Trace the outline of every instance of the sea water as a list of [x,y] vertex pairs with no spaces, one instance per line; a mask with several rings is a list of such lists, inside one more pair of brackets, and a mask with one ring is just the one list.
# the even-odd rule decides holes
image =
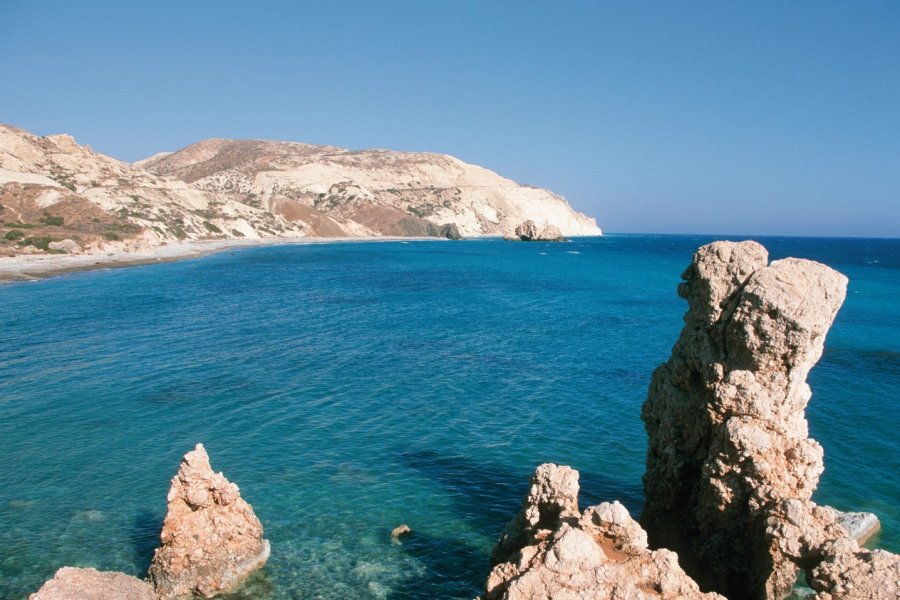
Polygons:
[[[640,412],[653,368],[668,358],[687,307],[674,290],[694,250],[713,237],[612,235],[563,243],[505,243],[500,241],[347,243],[244,249],[171,264],[79,273],[41,281],[0,286],[0,598],[24,598],[64,564],[144,575],[158,540],[167,490],[182,455],[202,441],[214,467],[236,483],[263,523],[273,551],[267,565],[236,598],[471,598],[482,588],[492,544],[518,508],[534,466],[551,460],[580,470],[583,506],[617,498],[638,515],[646,444]],[[849,295],[829,335],[823,359],[810,375],[813,397],[808,410],[811,435],[824,445],[826,468],[815,499],[845,510],[874,511],[884,523],[877,545],[900,551],[900,451],[900,240],[762,238],[773,258],[795,256],[819,260],[850,276]],[[413,534],[392,544],[390,530],[407,523]]]

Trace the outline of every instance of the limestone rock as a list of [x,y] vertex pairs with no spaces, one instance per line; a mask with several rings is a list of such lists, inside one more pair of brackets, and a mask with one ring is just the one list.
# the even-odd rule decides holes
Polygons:
[[454,223],[449,223],[441,226],[438,231],[438,237],[440,237],[452,240],[461,240],[461,235],[458,226]]
[[810,586],[818,592],[817,600],[896,600],[900,595],[900,556],[881,550],[872,551],[859,548],[855,541],[846,538],[828,543],[823,550],[824,558],[811,572],[808,578]]
[[847,278],[823,265],[808,260],[784,259],[767,266],[767,251],[756,242],[715,242],[697,251],[678,291],[689,303],[683,330],[668,362],[656,370],[642,414],[649,437],[646,473],[644,477],[646,504],[641,519],[653,547],[666,547],[677,551],[686,570],[706,589],[714,589],[732,598],[781,598],[789,593],[799,565],[815,560],[821,543],[843,535],[831,514],[809,501],[823,469],[821,445],[809,438],[804,410],[811,394],[805,378],[822,353],[825,335],[845,297]]
[[515,518],[507,525],[492,553],[491,562],[497,564],[506,561],[523,546],[533,543],[551,530],[555,530],[559,526],[562,519],[571,518],[577,520],[580,514],[578,509],[579,473],[570,467],[547,463],[539,466],[531,478],[529,491],[523,502],[522,508]]
[[649,599],[651,598],[721,600],[719,595],[702,593],[697,586],[680,568],[675,554],[666,550],[651,551],[647,549],[646,534],[623,506],[617,502],[590,507],[582,515],[577,509],[578,473],[568,467],[546,464],[537,468],[519,514],[509,526],[493,552],[494,567],[485,585],[485,600],[534,600],[551,598],[565,600]]
[[65,240],[50,242],[47,246],[52,250],[60,250],[66,253],[73,254],[79,253],[82,250],[78,243],[71,239],[63,239]]
[[161,600],[186,598],[194,594],[209,598],[232,589],[251,573],[264,565],[270,552],[269,542],[263,539],[263,529],[252,509],[240,496],[238,486],[228,481],[222,473],[213,473],[208,456],[202,444],[197,444],[196,448],[184,456],[177,474],[173,479],[168,495],[168,509],[161,534],[161,545],[155,552],[148,576]]
[[565,239],[560,232],[559,228],[554,225],[546,225],[543,229],[539,229],[537,225],[531,220],[526,220],[515,228],[515,237],[506,239],[517,239],[523,241],[564,241]]
[[156,596],[150,584],[135,577],[117,572],[102,572],[92,568],[84,568],[62,567],[57,571],[52,579],[47,581],[37,592],[29,596],[29,600],[156,600]]

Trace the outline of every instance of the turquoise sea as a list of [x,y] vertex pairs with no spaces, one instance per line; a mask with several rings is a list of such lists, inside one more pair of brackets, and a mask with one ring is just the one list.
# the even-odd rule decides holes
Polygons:
[[[182,455],[201,440],[215,467],[237,484],[262,521],[273,548],[269,564],[237,598],[471,598],[481,590],[493,541],[516,511],[535,465],[550,460],[580,469],[583,506],[617,497],[636,515],[640,508],[645,436],[639,415],[652,370],[669,357],[686,306],[675,294],[680,275],[696,247],[715,238],[707,236],[613,235],[558,244],[505,243],[500,241],[345,243],[243,249],[176,263],[76,274],[35,282],[0,285],[0,598],[24,598],[64,564],[144,575],[158,538],[167,490]],[[883,521],[879,546],[900,552],[900,240],[760,238],[774,258],[791,255],[819,260],[850,276],[849,295],[826,342],[825,356],[809,377],[814,394],[808,412],[811,434],[825,446],[826,470],[815,499],[842,509],[875,511]],[[404,522],[415,532],[398,545],[391,542],[389,531]]]

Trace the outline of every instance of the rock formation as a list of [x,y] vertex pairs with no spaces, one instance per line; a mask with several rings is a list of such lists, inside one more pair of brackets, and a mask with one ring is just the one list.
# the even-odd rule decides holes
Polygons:
[[168,508],[161,535],[162,544],[155,552],[149,572],[149,579],[161,600],[190,597],[194,594],[209,598],[233,589],[250,574],[264,565],[269,555],[270,549],[268,541],[262,538],[263,529],[252,509],[240,496],[238,486],[228,481],[222,473],[213,473],[208,456],[202,444],[197,444],[196,448],[184,456],[179,471],[173,479],[168,495]]
[[565,237],[561,233],[558,227],[552,224],[546,225],[541,229],[531,220],[527,220],[515,228],[515,235],[506,237],[505,239],[527,241],[565,241]]
[[716,594],[704,594],[679,566],[675,554],[667,550],[649,551],[645,533],[619,502],[601,504],[587,509],[582,514],[578,509],[578,472],[568,467],[545,464],[538,467],[531,480],[531,486],[518,515],[507,527],[492,555],[493,568],[485,587],[485,600],[580,599],[584,600],[635,599],[722,599]]
[[132,576],[117,572],[103,572],[90,568],[61,567],[52,579],[47,581],[37,592],[29,596],[29,600],[156,600],[156,596],[150,584]]
[[678,291],[689,303],[685,326],[668,362],[655,371],[642,415],[649,436],[645,485],[646,504],[640,521],[649,534],[651,545],[676,550],[685,569],[704,589],[715,590],[733,599],[779,599],[788,595],[800,568],[817,569],[810,583],[817,590],[851,598],[836,591],[833,573],[863,571],[874,563],[894,560],[859,549],[836,522],[835,512],[810,500],[824,466],[822,447],[809,437],[803,410],[812,395],[805,378],[822,353],[825,336],[845,296],[847,278],[825,266],[808,260],[786,259],[767,264],[767,251],[756,242],[715,242],[697,251]]

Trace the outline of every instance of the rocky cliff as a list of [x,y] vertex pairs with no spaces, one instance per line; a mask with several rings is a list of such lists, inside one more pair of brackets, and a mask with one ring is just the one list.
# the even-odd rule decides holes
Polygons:
[[93,151],[66,135],[37,136],[16,127],[0,126],[0,256],[26,252],[82,253],[115,250],[136,251],[179,240],[291,237],[423,236],[444,237],[512,234],[516,226],[526,220],[558,228],[563,236],[600,235],[595,220],[573,210],[564,199],[546,190],[519,185],[492,172],[445,155],[377,150],[351,151],[333,147],[270,141],[205,140],[173,153],[162,153],[131,165]]

